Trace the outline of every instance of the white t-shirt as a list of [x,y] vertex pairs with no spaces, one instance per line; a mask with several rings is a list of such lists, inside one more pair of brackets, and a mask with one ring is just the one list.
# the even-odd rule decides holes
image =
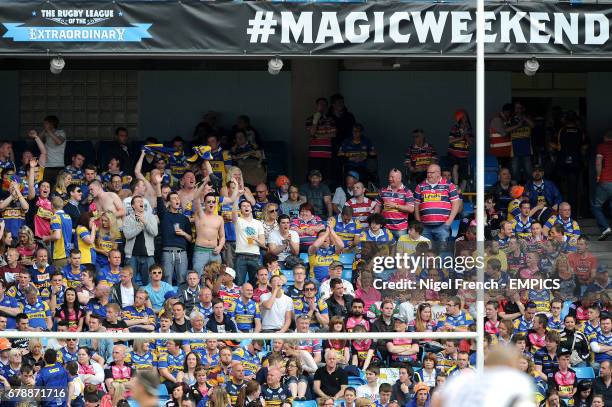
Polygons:
[[[282,252],[278,254],[278,260],[282,262],[291,254],[291,249],[288,241],[282,237],[279,230],[275,230],[270,233],[269,239],[269,243],[280,246],[285,246]],[[294,243],[299,243],[299,236],[297,232],[293,230],[289,230],[289,240]]]
[[378,389],[379,385],[377,382],[375,390],[374,388],[373,390],[368,384],[361,385],[356,388],[356,397],[359,398],[367,398],[371,400],[373,402],[375,402],[378,396]]
[[134,288],[132,285],[130,288],[126,288],[122,285],[120,285],[121,295],[121,303],[122,301],[121,307],[124,308],[130,306],[132,306],[134,302]]
[[507,367],[486,368],[484,374],[461,374],[449,379],[440,389],[443,407],[471,407],[475,406],[490,407],[535,407],[535,391],[532,378],[514,369]]
[[[239,217],[235,223],[236,241],[236,253],[259,255],[260,251],[259,247],[255,242],[259,235],[263,235],[265,234],[262,222],[255,219],[249,220]],[[247,239],[250,239],[254,242],[250,244]]]
[[45,147],[47,151],[47,158],[46,167],[50,168],[65,167],[64,159],[64,155],[66,143],[66,136],[64,130],[56,130],[55,133],[56,136],[64,140],[59,146],[55,142],[50,136],[46,136],[45,143]]
[[352,195],[347,197],[346,193],[342,187],[338,187],[335,191],[334,195],[332,199],[332,203],[336,204],[340,210],[342,210],[345,204],[348,199],[352,198]]
[[285,324],[285,315],[287,311],[293,311],[293,300],[284,293],[280,298],[276,298],[271,309],[266,309],[263,305],[264,302],[271,298],[272,293],[263,293],[260,298],[260,305],[262,324],[262,329],[267,330],[278,330]]

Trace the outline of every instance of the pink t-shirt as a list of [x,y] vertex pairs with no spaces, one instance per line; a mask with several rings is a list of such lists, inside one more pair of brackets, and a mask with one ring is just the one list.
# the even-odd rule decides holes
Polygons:
[[39,238],[50,235],[50,221],[53,215],[53,211],[51,202],[49,199],[39,198],[36,203],[37,210],[34,216],[35,236]]
[[381,300],[381,294],[378,290],[371,286],[370,289],[366,290],[362,288],[358,288],[355,292],[355,298],[358,298],[364,301],[364,307],[367,311],[371,306],[373,304]]

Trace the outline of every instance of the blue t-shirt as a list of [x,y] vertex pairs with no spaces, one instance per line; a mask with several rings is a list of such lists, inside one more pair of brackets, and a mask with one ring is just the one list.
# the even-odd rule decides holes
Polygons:
[[151,301],[152,307],[155,312],[159,312],[162,308],[165,300],[165,294],[174,290],[172,286],[165,281],[161,281],[159,290],[155,291],[150,283],[142,288],[147,292],[149,296],[149,300]]
[[40,402],[42,407],[63,407],[67,405],[66,401],[68,394],[68,384],[69,380],[68,373],[60,363],[57,363],[53,365],[47,365],[41,369],[36,378],[36,386],[39,387],[59,389],[65,389],[65,397],[60,397],[56,399],[44,401]]

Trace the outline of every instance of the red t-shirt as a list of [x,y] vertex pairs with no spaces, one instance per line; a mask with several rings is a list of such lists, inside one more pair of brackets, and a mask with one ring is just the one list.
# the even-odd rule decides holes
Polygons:
[[582,255],[578,253],[570,253],[568,256],[568,263],[572,268],[579,282],[586,282],[590,277],[591,270],[597,268],[597,259],[590,253],[586,253]]
[[600,182],[612,182],[612,141],[607,141],[598,145],[597,150],[597,154],[603,156],[602,170],[600,177]]

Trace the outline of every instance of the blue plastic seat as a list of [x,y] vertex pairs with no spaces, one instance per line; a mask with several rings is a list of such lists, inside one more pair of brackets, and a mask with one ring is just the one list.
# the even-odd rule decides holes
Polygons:
[[474,213],[474,205],[472,202],[468,201],[464,201],[463,204],[463,216],[466,217]]
[[348,376],[348,386],[355,387],[362,385],[367,383],[365,373],[363,370],[359,370],[360,375],[358,376]]
[[595,378],[595,373],[593,368],[589,366],[585,366],[587,367],[573,367],[572,369],[574,370],[576,374],[576,378],[579,380],[594,380]]
[[287,284],[290,285],[294,283],[295,282],[293,272],[293,270],[289,269],[281,269],[280,271],[282,275],[286,277],[287,281]]
[[309,257],[308,253],[300,253],[299,258],[300,256],[300,258],[304,264],[304,265],[308,265],[309,263]]

